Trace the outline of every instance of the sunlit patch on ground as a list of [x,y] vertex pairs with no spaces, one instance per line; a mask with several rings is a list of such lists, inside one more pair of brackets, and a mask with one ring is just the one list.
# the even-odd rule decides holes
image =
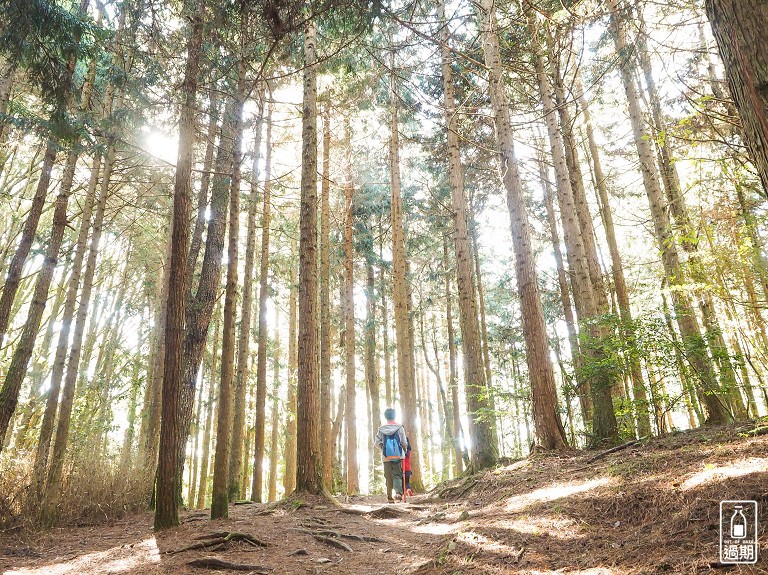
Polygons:
[[429,523],[427,524],[414,526],[411,530],[418,533],[437,535],[444,535],[455,532],[460,528],[457,524],[435,523]]
[[59,563],[50,564],[40,567],[5,571],[2,575],[77,575],[88,572],[91,567],[98,566],[99,572],[114,574],[132,571],[140,567],[160,562],[160,553],[155,538],[153,537],[134,545],[114,547],[104,551],[92,553]]
[[571,539],[583,535],[575,520],[567,518],[558,518],[534,516],[525,516],[511,520],[509,519],[490,522],[485,522],[484,526],[488,527],[515,531],[522,534],[537,535],[544,534],[559,539]]
[[583,493],[601,487],[608,485],[612,480],[607,477],[603,477],[585,481],[577,482],[575,481],[555,484],[549,487],[542,488],[531,492],[511,497],[507,501],[505,507],[506,511],[520,511],[531,505],[542,502],[546,502],[568,497],[579,493]]
[[692,475],[685,480],[681,485],[681,490],[687,490],[701,486],[706,484],[753,473],[764,472],[768,472],[768,459],[764,458],[750,458],[748,459],[743,459],[724,465],[706,464],[703,470]]

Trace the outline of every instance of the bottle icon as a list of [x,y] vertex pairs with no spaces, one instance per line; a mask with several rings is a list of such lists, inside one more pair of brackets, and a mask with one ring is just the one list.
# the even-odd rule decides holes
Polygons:
[[742,506],[736,505],[731,520],[731,537],[734,539],[744,539],[747,535],[747,521],[742,510]]

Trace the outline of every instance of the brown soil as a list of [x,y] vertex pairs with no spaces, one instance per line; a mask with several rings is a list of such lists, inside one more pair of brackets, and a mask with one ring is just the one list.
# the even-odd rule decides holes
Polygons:
[[[236,573],[228,570],[215,571],[187,565],[193,560],[212,557],[226,561],[270,569],[250,569],[250,573],[383,575],[414,573],[418,575],[474,575],[478,574],[575,575],[745,573],[768,573],[765,530],[768,525],[768,435],[746,436],[753,425],[711,428],[651,440],[587,463],[594,453],[530,457],[487,472],[442,485],[429,496],[414,497],[406,505],[382,506],[380,497],[353,498],[337,507],[318,500],[304,500],[298,510],[295,499],[276,507],[255,504],[232,506],[228,520],[209,521],[205,512],[184,513],[181,527],[156,534],[152,531],[152,514],[142,514],[107,525],[59,529],[37,534],[0,533],[0,571],[5,575],[64,575]],[[756,566],[725,566],[719,565],[719,501],[726,499],[757,500],[759,508],[761,556]],[[269,544],[264,549],[242,541],[211,548],[171,553],[202,541],[197,538],[217,532],[244,532]],[[330,532],[332,540],[347,543],[351,552],[315,538],[313,533]],[[343,534],[382,541],[334,537]],[[363,512],[381,510],[393,517]]]

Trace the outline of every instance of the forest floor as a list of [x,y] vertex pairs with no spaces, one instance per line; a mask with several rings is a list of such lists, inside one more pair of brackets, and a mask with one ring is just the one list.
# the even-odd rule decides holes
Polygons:
[[[56,529],[41,533],[0,533],[0,574],[9,575],[205,574],[238,572],[190,566],[191,561],[213,558],[243,566],[243,573],[286,575],[309,574],[375,575],[394,574],[435,575],[523,574],[530,575],[575,575],[745,573],[768,573],[768,551],[766,538],[768,494],[768,437],[765,422],[710,428],[649,440],[593,460],[596,451],[532,456],[489,471],[443,484],[428,494],[410,498],[406,504],[383,505],[383,496],[353,497],[338,507],[319,500],[290,500],[279,505],[234,505],[227,520],[208,521],[205,511],[184,512],[181,527],[156,534],[152,531],[152,514],[133,516],[105,525]],[[720,500],[757,500],[759,507],[760,559],[756,565],[726,566],[719,564],[719,504]],[[225,542],[202,549],[182,549],[211,540],[200,537],[228,532],[245,533],[266,544],[265,548],[246,541]]]

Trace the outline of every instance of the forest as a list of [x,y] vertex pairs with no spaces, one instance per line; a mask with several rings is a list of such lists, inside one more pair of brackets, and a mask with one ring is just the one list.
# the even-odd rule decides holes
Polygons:
[[760,420],[768,415],[768,3],[759,0],[3,0],[0,11],[0,529],[37,529],[112,521],[150,510],[155,532],[177,527],[187,512],[206,509],[212,519],[227,518],[236,506],[318,497],[333,506],[360,496],[385,501],[381,454],[373,441],[387,408],[394,408],[411,442],[412,490],[419,495],[517,461],[549,461],[670,438],[690,430],[751,429],[750,438],[764,435]]

